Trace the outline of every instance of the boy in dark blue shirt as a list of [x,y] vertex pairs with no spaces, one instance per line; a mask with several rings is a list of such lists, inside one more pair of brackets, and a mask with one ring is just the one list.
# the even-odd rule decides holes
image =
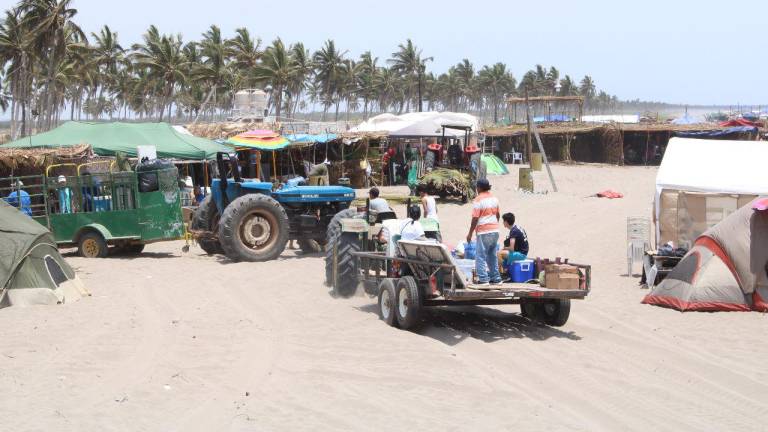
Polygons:
[[499,261],[504,263],[504,267],[516,261],[521,261],[526,259],[529,251],[529,244],[527,235],[525,231],[515,224],[515,215],[511,213],[504,213],[502,217],[504,225],[509,231],[508,235],[504,240],[504,246],[499,253]]

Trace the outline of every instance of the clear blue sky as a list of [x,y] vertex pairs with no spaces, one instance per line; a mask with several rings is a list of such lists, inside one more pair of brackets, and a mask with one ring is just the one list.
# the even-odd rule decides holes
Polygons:
[[[78,12],[77,20],[87,32],[96,31],[105,23],[118,32],[124,47],[137,42],[150,23],[157,25],[161,32],[182,34],[185,40],[196,39],[212,24],[219,25],[226,36],[231,36],[236,28],[244,26],[267,43],[279,35],[286,43],[301,41],[311,50],[319,48],[324,40],[331,38],[352,57],[370,49],[382,62],[408,37],[424,50],[422,54],[436,58],[429,68],[439,73],[466,57],[478,67],[500,61],[506,63],[518,79],[535,64],[554,65],[576,79],[590,73],[599,87],[623,99],[658,100],[673,103],[706,104],[751,104],[768,103],[765,76],[768,64],[765,26],[768,19],[768,1],[746,0],[732,3],[707,0],[585,1],[569,0],[532,1],[448,0],[443,1],[395,0],[364,1],[302,0],[298,1],[200,0],[73,0]],[[0,0],[3,11],[16,2]]]

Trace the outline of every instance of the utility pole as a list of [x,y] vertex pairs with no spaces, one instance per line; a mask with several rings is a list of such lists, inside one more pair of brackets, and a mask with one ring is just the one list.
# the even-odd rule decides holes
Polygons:
[[530,109],[529,104],[529,98],[528,89],[526,85],[525,92],[526,116],[527,128],[526,151],[526,156],[529,164],[531,163],[532,153],[532,121]]

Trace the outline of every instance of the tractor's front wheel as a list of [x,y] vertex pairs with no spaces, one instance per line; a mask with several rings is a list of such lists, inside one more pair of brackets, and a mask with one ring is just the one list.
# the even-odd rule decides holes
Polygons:
[[[193,214],[190,227],[193,230],[207,231],[211,233],[218,233],[219,214],[215,203],[212,198],[213,197],[210,193],[199,205]],[[206,237],[202,236],[195,239],[201,248],[209,255],[220,254],[224,253],[219,240],[213,236]]]
[[223,250],[227,257],[234,261],[248,261],[252,262],[272,260],[278,257],[284,250],[288,240],[289,228],[289,222],[286,212],[278,202],[269,196],[260,194],[249,194],[236,199],[227,206],[222,215],[219,225],[219,240]]
[[334,258],[334,247],[337,243],[342,231],[341,220],[349,218],[355,218],[358,214],[356,208],[348,208],[337,213],[332,219],[327,228],[326,239],[324,247],[326,255],[325,261],[326,279],[326,286],[333,286]]
[[333,258],[335,262],[335,274],[332,275],[332,285],[334,295],[344,298],[352,297],[356,292],[359,282],[358,258],[352,255],[355,252],[359,252],[361,248],[361,244],[358,233],[341,233],[337,241],[335,254],[332,250]]

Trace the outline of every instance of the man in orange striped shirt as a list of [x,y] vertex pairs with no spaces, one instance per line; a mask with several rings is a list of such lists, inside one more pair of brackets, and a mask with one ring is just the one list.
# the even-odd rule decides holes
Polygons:
[[487,179],[479,179],[476,184],[478,195],[474,200],[471,225],[467,238],[467,243],[471,242],[473,233],[476,233],[476,254],[475,261],[478,283],[482,285],[493,284],[501,284],[502,281],[498,266],[498,258],[499,222],[500,216],[498,199],[490,193],[491,185]]

